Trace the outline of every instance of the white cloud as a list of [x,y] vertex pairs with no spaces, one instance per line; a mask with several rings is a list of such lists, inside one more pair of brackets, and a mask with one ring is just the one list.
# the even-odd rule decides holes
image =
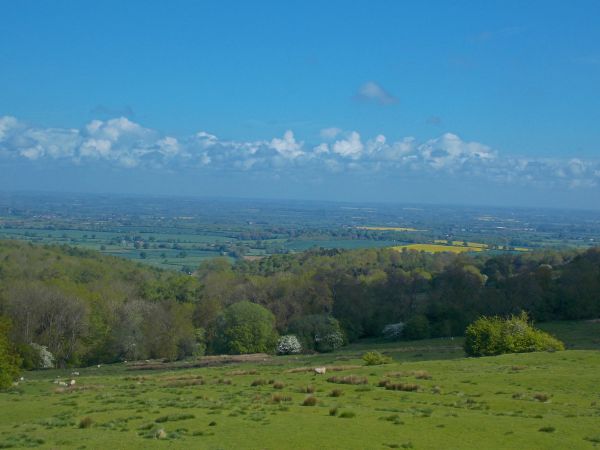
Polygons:
[[397,98],[387,91],[380,85],[373,81],[368,81],[360,87],[355,97],[359,100],[369,102],[374,102],[383,105],[387,105],[397,103]]
[[183,169],[226,173],[230,171],[251,171],[272,176],[317,177],[329,173],[369,176],[393,177],[404,174],[439,174],[450,177],[473,178],[494,182],[546,187],[561,186],[568,189],[595,189],[600,181],[600,161],[576,158],[565,159],[557,158],[505,157],[481,142],[463,140],[457,135],[450,133],[419,143],[413,136],[392,140],[381,134],[363,141],[358,131],[343,132],[337,129],[323,133],[324,142],[315,143],[306,150],[302,141],[298,141],[290,129],[282,136],[267,140],[245,141],[223,140],[212,134],[203,131],[187,136],[167,136],[124,118],[91,121],[81,129],[31,127],[11,116],[0,117],[0,160],[20,160],[50,165],[53,160],[69,161],[74,164],[107,164],[125,168],[178,170]]
[[0,118],[0,143],[7,138],[9,133],[10,132],[19,126],[18,120],[11,116],[4,116]]
[[296,142],[293,132],[291,130],[287,130],[284,134],[283,139],[275,138],[271,139],[270,148],[275,150],[281,155],[286,158],[294,159],[304,154],[302,150],[303,142]]
[[419,152],[425,163],[436,169],[455,169],[467,163],[476,164],[482,162],[489,161],[495,158],[495,154],[489,147],[477,142],[466,142],[460,139],[457,135],[451,133],[447,133],[438,138],[430,140],[418,147]]
[[320,155],[329,153],[329,145],[326,143],[322,143],[317,146],[313,148],[313,151],[314,155]]
[[341,156],[354,159],[360,158],[364,148],[359,133],[353,130],[346,139],[336,141],[333,145],[333,152]]

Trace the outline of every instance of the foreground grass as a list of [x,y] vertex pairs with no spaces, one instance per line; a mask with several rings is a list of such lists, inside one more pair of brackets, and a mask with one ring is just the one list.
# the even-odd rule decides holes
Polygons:
[[[57,370],[25,374],[26,380],[10,391],[0,394],[0,447],[91,448],[316,449],[373,449],[382,448],[449,449],[512,448],[541,449],[590,449],[600,444],[600,394],[597,383],[600,366],[600,353],[593,350],[569,350],[564,352],[509,355],[486,358],[463,358],[457,340],[431,340],[417,343],[392,344],[362,343],[330,355],[272,358],[266,361],[207,368],[151,371],[131,370],[131,365],[123,364],[82,369],[79,376]],[[393,357],[393,364],[365,367],[359,357],[362,352],[377,348]],[[572,325],[563,331],[579,338],[579,349],[586,346],[577,326]],[[325,365],[329,368],[325,375],[317,375],[307,368]],[[68,381],[72,378],[77,381],[73,387],[60,386],[56,380]],[[599,327],[590,325],[586,332],[596,333]]]

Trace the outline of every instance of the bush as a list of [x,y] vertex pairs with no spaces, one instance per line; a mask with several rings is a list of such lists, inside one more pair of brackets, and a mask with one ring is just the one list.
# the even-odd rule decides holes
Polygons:
[[564,350],[564,344],[547,333],[534,328],[529,322],[528,315],[524,312],[517,316],[514,315],[506,319],[498,317],[482,317],[467,327],[465,335],[465,352],[470,356],[488,356],[509,353],[518,353],[540,351],[553,351]]
[[392,358],[384,355],[379,352],[375,351],[371,351],[364,354],[362,358],[368,366],[372,365],[376,365],[387,364],[392,362]]
[[35,344],[37,343],[31,343],[30,346],[34,352],[37,352],[37,361],[36,359],[37,364],[34,368],[43,369],[50,369],[54,367],[54,363],[55,359],[53,354],[50,352],[46,346]]
[[303,316],[292,321],[289,326],[289,331],[298,337],[304,350],[313,350],[321,352],[330,352],[344,345],[345,339],[339,323],[336,319],[328,315],[313,315]]
[[242,301],[229,306],[218,319],[215,346],[218,353],[241,354],[271,352],[275,349],[277,341],[277,334],[275,330],[275,318],[271,312],[259,305],[246,301]]
[[40,367],[40,355],[38,351],[28,344],[20,344],[16,347],[20,358],[21,358],[21,368],[24,370],[31,370],[36,369]]
[[9,340],[8,336],[10,329],[10,323],[8,319],[0,317],[0,388],[4,388],[9,387],[19,374],[19,369],[21,361]]
[[282,355],[293,354],[299,354],[302,350],[302,346],[298,338],[294,335],[285,335],[281,336],[277,345],[277,353]]
[[389,324],[384,327],[382,331],[382,335],[385,339],[392,340],[397,340],[402,338],[405,324],[401,322],[399,323]]
[[331,352],[343,346],[344,344],[344,337],[341,331],[335,331],[320,337],[320,335],[315,336],[316,350],[320,352]]
[[404,337],[410,340],[414,340],[425,339],[430,337],[430,326],[429,321],[426,316],[422,315],[417,315],[412,317],[407,321],[405,326],[403,332]]

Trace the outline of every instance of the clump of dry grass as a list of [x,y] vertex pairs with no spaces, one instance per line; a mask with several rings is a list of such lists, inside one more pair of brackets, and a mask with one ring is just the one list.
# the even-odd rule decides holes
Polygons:
[[340,397],[343,395],[343,391],[340,389],[334,389],[330,392],[329,396],[332,397]]
[[278,404],[282,402],[288,402],[292,400],[291,396],[282,394],[281,393],[277,393],[272,395],[270,400],[272,404],[273,403],[274,403]]
[[93,423],[93,419],[91,417],[87,416],[83,418],[82,418],[79,423],[78,426],[79,428],[83,429],[91,427]]
[[337,376],[331,377],[327,379],[327,382],[339,384],[349,384],[353,385],[368,384],[368,380],[367,377],[360,376],[354,375],[350,375],[346,376],[340,377]]
[[426,379],[428,380],[432,378],[432,376],[425,370],[417,370],[419,371],[414,371],[413,374],[417,379]]
[[273,388],[276,389],[283,389],[285,387],[285,383],[284,383],[281,381],[276,381],[274,382],[273,383]]
[[378,383],[378,387],[383,387],[387,390],[393,390],[411,392],[417,391],[421,388],[417,384],[405,383],[394,383],[389,380],[382,380]]
[[251,386],[253,387],[265,385],[267,384],[267,381],[264,379],[256,379],[252,381]]
[[205,383],[204,379],[200,378],[196,378],[198,379],[186,379],[171,381],[164,384],[165,387],[175,387],[173,388],[192,386],[200,385],[204,385]]
[[304,393],[314,393],[315,391],[315,387],[312,385],[306,385],[308,386],[303,386],[299,388],[299,392]]
[[312,396],[307,396],[302,403],[302,406],[314,406],[318,403],[318,399],[316,397]]
[[286,371],[288,373],[294,373],[309,372],[313,372],[314,370],[314,368],[310,367],[300,367],[296,368],[293,368]]
[[544,393],[535,393],[533,396],[534,399],[541,402],[546,402],[548,401],[550,397],[548,394]]
[[355,365],[340,365],[336,366],[325,366],[328,372],[329,371],[336,372],[338,371],[353,370],[361,368],[363,366]]
[[234,370],[226,373],[227,376],[233,376],[252,375],[256,375],[260,372],[254,369],[250,370]]

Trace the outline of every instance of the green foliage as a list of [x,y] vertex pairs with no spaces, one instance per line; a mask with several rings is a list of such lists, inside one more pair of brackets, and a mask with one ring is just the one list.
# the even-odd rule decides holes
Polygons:
[[[600,313],[600,250],[592,249],[582,252],[549,252],[474,256],[445,254],[431,255],[410,251],[400,252],[388,249],[338,250],[312,250],[299,254],[278,255],[233,264],[225,258],[208,262],[192,275],[160,270],[90,251],[66,246],[44,246],[0,240],[0,311],[9,317],[13,325],[11,336],[27,368],[36,366],[35,356],[28,347],[33,342],[45,347],[53,354],[58,367],[152,358],[180,359],[213,351],[230,351],[223,347],[218,324],[225,308],[242,298],[251,298],[274,314],[276,330],[297,334],[304,351],[332,351],[345,343],[362,337],[379,336],[386,324],[407,324],[401,335],[409,339],[462,335],[467,326],[480,316],[504,316],[521,309],[529,311],[536,321],[599,317]],[[133,235],[128,242],[150,242]],[[199,339],[195,329],[204,329],[204,336]],[[400,325],[389,338],[397,339]],[[519,347],[516,337],[510,346]]]
[[344,337],[339,322],[334,318],[328,315],[320,314],[318,315],[311,315],[300,317],[291,322],[289,326],[289,332],[295,334],[301,342],[304,349],[322,352],[327,352],[332,351],[344,345]]
[[36,369],[41,367],[41,361],[40,352],[30,344],[20,344],[15,347],[21,359],[21,368],[25,370],[31,370]]
[[405,338],[412,340],[426,339],[426,338],[430,337],[430,326],[429,321],[426,316],[422,315],[414,315],[407,321],[403,330],[403,334]]
[[237,354],[259,353],[264,352],[269,353],[274,352],[278,337],[275,328],[275,319],[272,313],[260,305],[246,301],[242,301],[229,306],[218,319],[215,346],[216,351],[220,353]]
[[12,344],[9,339],[10,326],[10,321],[5,317],[0,316],[0,389],[3,388],[9,387],[14,380],[19,376],[19,367],[21,362]]
[[387,364],[392,362],[392,358],[388,356],[384,355],[377,351],[371,351],[363,354],[362,358],[367,366],[376,365]]
[[519,315],[513,315],[506,319],[498,317],[482,317],[467,327],[465,339],[465,352],[471,356],[487,356],[508,353],[518,353],[540,351],[551,351],[564,350],[564,344],[549,334],[535,328],[530,324],[527,314],[523,312]]

